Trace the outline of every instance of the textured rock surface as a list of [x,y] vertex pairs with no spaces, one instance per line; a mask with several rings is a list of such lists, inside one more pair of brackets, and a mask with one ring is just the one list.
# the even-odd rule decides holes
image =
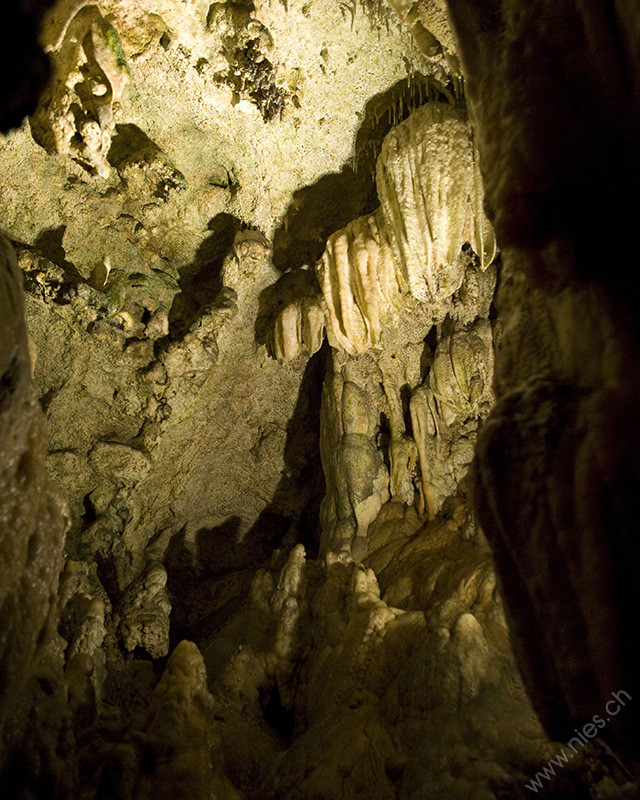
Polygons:
[[69,19],[44,20],[40,39],[47,51],[53,54],[54,78],[49,88],[41,97],[38,108],[30,120],[33,138],[49,152],[70,155],[85,168],[106,178],[109,171],[107,156],[115,126],[114,108],[119,102],[124,88],[130,76],[117,30],[107,23],[97,6],[84,4],[82,9],[76,3]]
[[32,698],[37,692],[37,679],[56,672],[56,651],[59,647],[56,630],[57,614],[56,596],[66,521],[66,513],[62,501],[51,487],[45,467],[44,419],[36,397],[31,375],[27,335],[24,323],[21,277],[10,245],[3,237],[0,241],[0,482],[2,486],[0,501],[0,660],[2,679],[0,686],[0,767],[4,767],[13,747],[19,744]]
[[464,272],[462,264],[457,263],[461,247],[467,240],[478,254],[482,268],[492,262],[496,254],[495,241],[491,227],[484,217],[482,182],[470,127],[460,110],[443,103],[427,103],[389,133],[384,142],[377,167],[377,182],[383,215],[398,265],[398,281],[403,291],[409,291],[419,299],[436,304],[449,297],[460,285]]
[[399,293],[395,276],[394,265],[390,247],[384,230],[381,226],[382,220],[379,210],[376,214],[354,220],[344,229],[335,233],[329,238],[326,249],[317,266],[318,278],[326,305],[328,337],[331,344],[353,354],[365,351],[379,342],[384,316],[393,318],[393,307]]
[[[502,103],[482,104],[505,86],[471,76],[489,58],[519,61],[495,32],[497,17],[473,18],[455,3],[457,46],[442,2],[380,4],[223,2],[196,0],[62,0],[53,7],[41,34],[56,70],[32,117],[0,145],[0,212],[24,278],[29,341],[24,334],[18,281],[8,244],[0,285],[0,467],[3,477],[0,553],[0,724],[4,725],[0,783],[2,797],[134,800],[159,797],[354,800],[358,798],[516,800],[532,795],[530,780],[563,745],[549,742],[518,677],[490,551],[473,512],[470,469],[479,430],[480,507],[496,552],[525,683],[550,734],[564,738],[591,710],[594,697],[623,678],[622,632],[589,660],[605,629],[624,628],[608,581],[621,579],[593,562],[609,547],[601,521],[608,501],[633,509],[635,439],[610,447],[636,399],[630,356],[632,326],[600,288],[561,277],[549,298],[536,270],[560,263],[562,239],[540,254],[524,236],[515,250],[501,209],[502,263],[483,207],[476,138],[486,165],[492,211],[519,188],[509,143],[500,143]],[[592,743],[554,777],[535,785],[546,798],[634,797],[618,755]],[[49,472],[69,504],[71,521],[62,565],[63,512],[46,484],[41,418],[29,380],[28,351],[47,426]],[[456,53],[463,57],[478,134],[472,133]],[[609,480],[623,465],[632,479],[613,495]],[[631,527],[616,532],[634,562]],[[562,561],[578,528],[586,538]],[[504,95],[518,108],[517,79]],[[527,215],[542,202],[535,189]]]
[[[602,712],[612,692],[638,693],[638,660],[628,632],[638,606],[636,525],[638,488],[637,427],[634,410],[638,399],[637,278],[627,259],[636,246],[636,199],[619,209],[617,202],[637,179],[639,17],[631,4],[548,3],[543,0],[518,10],[504,2],[482,11],[467,1],[451,3],[484,170],[487,194],[504,263],[497,308],[501,334],[496,353],[496,388],[499,402],[483,432],[478,459],[479,510],[487,533],[494,546],[511,615],[515,648],[532,698],[549,732],[567,739],[578,725]],[[608,718],[599,735],[638,760],[638,706],[631,704]]]

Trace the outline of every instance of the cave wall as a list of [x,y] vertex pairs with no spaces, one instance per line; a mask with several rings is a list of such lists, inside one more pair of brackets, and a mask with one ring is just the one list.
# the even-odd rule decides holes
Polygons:
[[[441,4],[273,4],[108,0],[57,3],[45,19],[39,41],[52,60],[52,79],[28,118],[0,144],[2,229],[7,236],[0,299],[4,494],[2,629],[2,789],[7,797],[454,798],[552,797],[633,797],[636,790],[616,754],[589,746],[551,781],[529,782],[612,690],[636,691],[621,598],[633,590],[634,438],[620,435],[635,404],[635,332],[628,271],[612,269],[598,282],[594,265],[618,252],[630,218],[607,203],[635,140],[629,119],[610,125],[618,101],[632,103],[634,89],[624,80],[612,105],[575,108],[573,69],[590,79],[593,94],[616,74],[613,39],[602,41],[606,80],[580,48],[601,22],[541,1],[536,16],[462,3]],[[585,23],[568,45],[562,87],[549,101],[585,148],[553,143],[540,104],[556,65],[557,33],[578,19]],[[633,713],[606,729],[615,751],[633,754]],[[475,517],[471,468],[477,441],[476,502],[496,560]],[[528,68],[528,40],[547,71]],[[638,43],[629,13],[628,52]],[[615,568],[619,543],[629,568]]]
[[[67,724],[62,677],[63,643],[57,632],[57,590],[68,516],[62,499],[53,487],[45,467],[45,423],[32,379],[29,341],[24,319],[24,299],[21,273],[9,242],[3,237],[0,243],[0,482],[2,486],[0,505],[0,767],[4,779],[19,771],[17,752],[28,759],[38,753],[52,758],[58,743],[66,738]],[[44,2],[21,6],[11,3],[3,11],[3,39],[0,87],[0,127],[3,131],[21,121],[25,113],[33,109],[49,75],[49,65],[35,41],[40,20],[49,5]],[[20,55],[11,58],[12,48],[5,39],[11,35]],[[29,736],[40,740],[40,744],[29,748]]]
[[[501,331],[496,350],[496,404],[479,443],[477,476],[479,515],[495,552],[509,609],[514,642],[533,703],[551,734],[562,739],[603,710],[612,693],[622,690],[636,697],[638,672],[630,623],[637,601],[635,525],[638,472],[634,411],[637,395],[637,278],[633,262],[636,234],[634,193],[628,190],[638,174],[638,14],[631,3],[531,3],[524,12],[497,2],[481,11],[470,3],[450,3],[481,157],[488,213],[494,223],[503,263],[497,308]],[[601,735],[634,758],[637,754],[637,710],[631,705],[607,721]]]
[[3,239],[0,298],[2,317],[0,399],[2,484],[3,488],[0,516],[2,531],[0,622],[1,629],[0,662],[2,672],[0,730],[3,766],[24,732],[33,696],[37,694],[38,682],[61,678],[62,654],[57,629],[57,589],[62,560],[63,541],[68,519],[62,500],[52,487],[45,466],[44,420],[32,383],[26,330],[24,324],[21,276],[9,243]]

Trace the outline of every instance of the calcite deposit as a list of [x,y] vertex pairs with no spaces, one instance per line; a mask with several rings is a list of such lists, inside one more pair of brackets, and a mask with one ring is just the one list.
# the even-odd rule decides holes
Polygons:
[[[613,185],[633,186],[636,136],[638,13],[618,2],[616,17],[568,0],[477,4],[466,0],[368,3],[321,0],[59,0],[6,6],[26,62],[19,82],[0,55],[0,124],[8,131],[0,143],[0,736],[0,796],[25,800],[142,800],[154,798],[241,800],[520,800],[527,797],[633,800],[638,794],[635,642],[637,459],[637,311],[631,272],[633,204],[617,219]],[[630,700],[590,736],[587,726],[621,690]],[[566,762],[553,761],[580,730],[584,741]]]
[[[129,78],[129,73],[117,30],[107,22],[96,5],[84,3],[76,3],[71,6],[69,19],[53,16],[44,22],[41,38],[46,50],[51,53],[54,66],[54,77],[48,90],[42,95],[38,108],[29,120],[34,139],[48,151],[72,156],[80,165],[106,178],[109,171],[107,156],[115,126],[114,109]],[[59,15],[63,9],[55,8]]]
[[464,272],[462,264],[456,263],[463,243],[469,242],[478,255],[483,268],[493,261],[496,251],[492,228],[484,216],[482,181],[470,126],[461,112],[448,104],[431,102],[421,107],[404,122],[393,129],[384,140],[377,166],[377,183],[383,218],[399,268],[397,278],[402,289],[434,304],[451,296],[461,283]]

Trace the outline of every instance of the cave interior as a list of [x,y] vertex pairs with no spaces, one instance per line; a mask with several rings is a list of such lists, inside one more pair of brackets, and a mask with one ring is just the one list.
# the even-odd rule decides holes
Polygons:
[[10,800],[520,800],[638,800],[640,796],[640,666],[636,636],[640,606],[640,287],[633,261],[640,251],[640,10],[632,0],[6,0],[0,14],[0,540],[0,797]]

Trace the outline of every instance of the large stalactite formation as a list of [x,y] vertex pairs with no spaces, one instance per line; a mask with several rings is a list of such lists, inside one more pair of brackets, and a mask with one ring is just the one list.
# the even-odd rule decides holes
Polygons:
[[639,370],[635,192],[640,174],[640,13],[631,0],[499,0],[285,1],[257,0],[14,0],[3,5],[0,59],[0,316],[0,797],[24,800],[303,800],[520,800],[527,797],[633,800],[640,796],[639,685],[634,626],[638,604]]

